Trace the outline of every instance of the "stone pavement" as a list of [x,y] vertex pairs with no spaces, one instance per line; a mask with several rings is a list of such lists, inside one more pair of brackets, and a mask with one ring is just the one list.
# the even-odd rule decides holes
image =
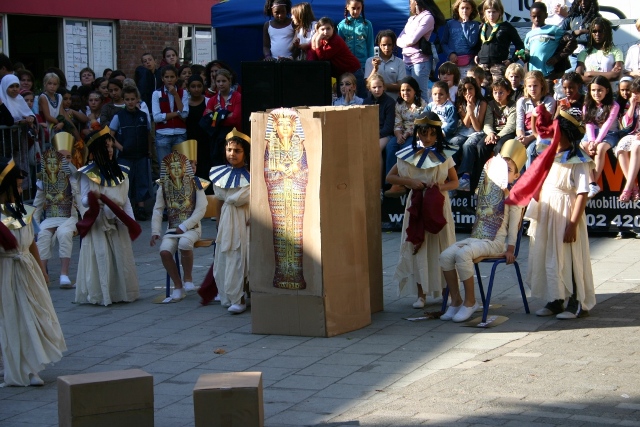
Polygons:
[[[149,248],[149,222],[134,245],[142,297],[134,303],[106,307],[72,304],[73,291],[62,291],[54,281],[50,289],[69,349],[62,361],[42,371],[45,387],[0,388],[0,427],[57,426],[57,375],[140,368],[155,376],[156,427],[193,426],[192,390],[199,375],[210,372],[261,371],[263,375],[266,426],[481,426],[492,425],[519,426],[640,426],[640,240],[618,240],[608,237],[590,238],[598,304],[588,318],[569,321],[525,315],[511,265],[499,268],[490,313],[509,317],[509,321],[490,329],[475,329],[437,320],[410,322],[401,318],[422,314],[410,306],[414,299],[398,299],[392,278],[398,255],[400,233],[383,233],[385,311],[374,315],[370,327],[332,338],[251,335],[250,311],[234,317],[218,305],[201,307],[195,294],[178,303],[165,305],[151,304],[165,278],[156,248]],[[198,249],[196,253],[194,277],[198,283],[211,263],[211,249]],[[524,237],[519,259],[525,272],[528,241]],[[53,259],[50,265],[52,279],[59,277],[59,263]],[[203,237],[214,233],[214,223],[205,221]],[[532,312],[545,302],[529,299]],[[426,310],[436,311],[440,303],[433,300]],[[213,353],[218,349],[226,350],[224,354]]]

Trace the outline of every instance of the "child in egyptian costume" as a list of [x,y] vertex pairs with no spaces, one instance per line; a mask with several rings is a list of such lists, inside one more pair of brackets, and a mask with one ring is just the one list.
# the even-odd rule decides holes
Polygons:
[[225,154],[227,164],[211,168],[209,176],[211,180],[215,197],[223,202],[221,209],[218,227],[217,244],[213,268],[213,274],[218,290],[221,303],[231,314],[239,314],[246,310],[247,302],[244,294],[248,277],[249,237],[249,220],[250,176],[248,168],[250,161],[250,137],[234,129],[226,135]]
[[266,130],[266,147],[264,161],[264,173],[268,194],[268,202],[272,217],[275,258],[275,271],[273,286],[278,288],[298,290],[307,288],[303,273],[303,223],[308,175],[307,159],[304,144],[305,137],[301,122],[296,110],[284,108],[273,110],[269,115]]
[[427,295],[438,297],[446,285],[438,261],[441,252],[455,242],[455,231],[448,192],[458,187],[458,179],[452,157],[453,150],[445,150],[445,142],[440,118],[434,112],[423,112],[414,121],[413,142],[396,153],[398,163],[392,167],[387,177],[387,182],[396,185],[401,185],[411,189],[409,194],[403,219],[400,257],[393,280],[398,283],[400,296],[415,296],[417,291],[417,299],[413,305],[414,308],[424,308]]
[[127,176],[128,168],[118,164],[115,154],[114,141],[109,129],[106,125],[102,130],[95,131],[88,135],[86,144],[92,157],[93,161],[79,170],[80,180],[80,203],[79,207],[82,218],[77,224],[77,230],[83,238],[78,265],[78,272],[76,282],[76,302],[98,304],[107,306],[116,302],[131,302],[139,297],[139,288],[132,246],[132,242],[141,232],[140,226],[134,219],[133,211],[128,197],[129,183]]
[[[186,296],[186,292],[195,290],[192,277],[193,263],[193,246],[201,237],[201,220],[206,212],[207,200],[204,192],[210,182],[195,176],[195,170],[197,163],[197,140],[188,140],[173,147],[174,151],[163,158],[161,166],[161,172],[152,219],[152,233],[150,245],[154,246],[161,233],[163,211],[166,209],[168,220],[168,227],[162,239],[160,246],[160,253],[163,265],[174,283],[174,291],[165,302],[179,301]],[[185,280],[181,278],[173,255],[178,249],[180,250]]]
[[[485,165],[478,189],[477,199],[476,220],[472,229],[471,237],[455,243],[440,254],[440,262],[451,297],[451,304],[440,319],[461,322],[468,320],[478,307],[474,292],[474,266],[473,259],[483,256],[497,256],[504,255],[508,264],[513,263],[515,259],[514,254],[523,208],[504,204],[509,192],[509,188],[519,176],[519,172],[526,162],[526,147],[516,139],[505,142],[499,154],[488,161]],[[462,299],[459,286],[459,281],[463,282],[465,294]]]
[[74,165],[70,161],[75,139],[70,133],[60,132],[53,137],[53,147],[44,152],[42,156],[42,171],[36,183],[37,190],[34,202],[35,212],[33,217],[40,229],[38,236],[37,243],[43,267],[46,271],[48,261],[52,256],[53,247],[57,239],[59,246],[59,255],[61,263],[60,280],[60,288],[69,289],[73,287],[68,274],[73,245],[73,237],[76,231],[76,224],[78,220],[77,209],[75,199],[79,192],[78,182],[75,176],[76,170]]
[[45,382],[37,375],[47,364],[59,361],[67,347],[47,287],[48,277],[40,262],[37,246],[35,242],[32,221],[35,208],[23,205],[21,195],[22,181],[27,174],[20,170],[12,159],[0,158],[0,344],[4,369],[4,381],[0,386],[41,386]]
[[513,188],[507,203],[528,207],[525,216],[531,220],[528,232],[530,241],[527,277],[526,281],[531,287],[532,296],[548,301],[546,305],[535,312],[539,316],[555,316],[559,319],[573,319],[587,316],[589,311],[596,303],[585,211],[589,189],[589,175],[594,166],[593,160],[579,145],[585,131],[584,125],[567,111],[560,110],[554,121],[546,109],[538,107],[531,118],[539,136],[538,149],[543,148],[542,153]]

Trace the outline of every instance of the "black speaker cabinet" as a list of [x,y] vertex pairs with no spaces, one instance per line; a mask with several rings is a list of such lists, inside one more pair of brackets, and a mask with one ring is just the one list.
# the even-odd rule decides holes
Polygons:
[[275,62],[259,61],[261,62],[242,62],[242,99],[243,131],[249,133],[251,128],[249,121],[251,113],[281,107],[314,106],[331,105],[332,98],[331,87],[331,70],[329,62],[321,61],[297,61]]

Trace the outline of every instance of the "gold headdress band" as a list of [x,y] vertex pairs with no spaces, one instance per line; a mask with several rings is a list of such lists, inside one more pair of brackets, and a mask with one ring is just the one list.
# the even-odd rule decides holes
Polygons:
[[13,159],[13,157],[7,164],[0,174],[0,185],[8,173],[10,171],[15,167],[15,163]]
[[440,127],[442,126],[442,122],[440,121],[434,121],[425,116],[426,117],[424,117],[420,119],[416,118],[414,121],[414,125],[428,125]]
[[517,173],[523,168],[525,164],[527,159],[527,155],[526,148],[521,142],[515,139],[512,139],[505,142],[500,151],[500,155],[504,158],[507,157],[514,161],[518,169]]
[[226,136],[226,138],[227,142],[230,138],[235,137],[237,137],[242,139],[248,143],[250,144],[251,142],[251,138],[247,135],[241,132],[237,131],[238,130],[234,127],[232,131],[230,131]]
[[96,140],[102,137],[102,136],[110,134],[110,130],[108,126],[106,126],[101,130],[99,131],[95,134],[86,142],[86,146],[88,147]]
[[191,139],[183,142],[174,146],[173,150],[185,156],[192,161],[197,161],[197,140]]
[[66,132],[61,132],[56,134],[53,138],[53,145],[56,151],[60,151],[65,150],[72,154],[73,151],[74,144],[76,139],[70,133]]
[[581,123],[574,117],[566,111],[561,109],[559,111],[559,115],[561,116],[577,127],[580,131],[583,135],[586,131],[585,126]]

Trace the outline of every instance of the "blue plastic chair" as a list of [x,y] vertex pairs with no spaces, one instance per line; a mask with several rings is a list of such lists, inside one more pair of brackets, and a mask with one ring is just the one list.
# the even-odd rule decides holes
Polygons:
[[[214,217],[219,217],[220,213],[217,200],[213,195],[207,195],[207,209],[203,218],[204,219],[208,219]],[[214,254],[216,246],[215,243],[215,239],[210,239],[202,238],[194,243],[194,248],[205,247],[209,247],[213,245],[214,250]],[[166,298],[169,298],[171,294],[171,280],[169,275],[167,272],[166,277]],[[179,259],[179,249],[174,254],[174,258],[178,269],[178,273],[181,277],[181,271]]]
[[[486,323],[494,281],[496,268],[501,264],[506,263],[506,258],[500,254],[500,256],[480,257],[473,260],[480,293],[483,306],[483,310],[482,323]],[[524,307],[527,314],[530,313],[519,265],[517,260],[522,236],[524,228],[522,218],[520,224],[514,254],[516,259],[513,265],[515,269],[520,289]],[[486,297],[484,290],[479,267],[479,263],[492,263],[492,267]],[[449,292],[448,286],[443,292],[443,297],[442,312],[446,312]]]

